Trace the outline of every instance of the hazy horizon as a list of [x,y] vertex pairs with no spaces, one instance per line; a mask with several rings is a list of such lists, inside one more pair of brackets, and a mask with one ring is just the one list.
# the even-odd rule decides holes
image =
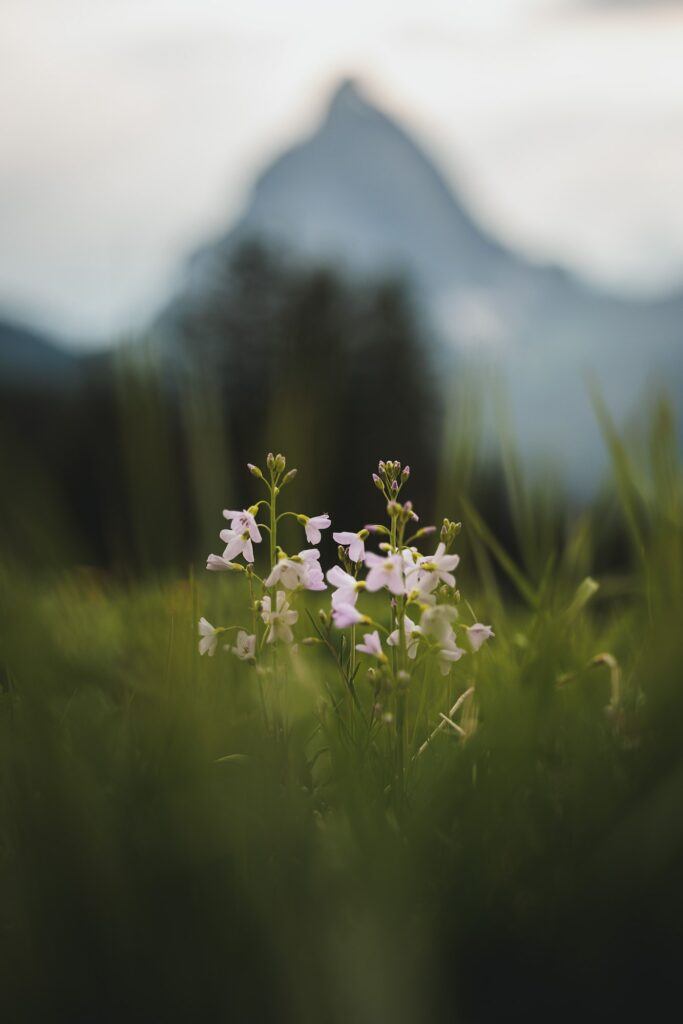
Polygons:
[[683,284],[683,212],[677,195],[683,175],[683,61],[683,6],[679,3],[592,3],[561,0],[481,0],[457,13],[438,0],[421,5],[419,20],[409,3],[290,3],[286,9],[269,0],[258,0],[247,8],[181,0],[90,4],[86,12],[75,0],[6,0],[2,11],[0,128],[7,143],[0,165],[0,315],[16,316],[73,340],[100,340],[136,327],[163,301],[190,250],[229,225],[243,206],[253,179],[275,155],[315,127],[335,81],[349,74],[359,78],[370,99],[402,122],[425,148],[480,221],[507,244],[536,259],[557,262],[607,288],[647,294]]

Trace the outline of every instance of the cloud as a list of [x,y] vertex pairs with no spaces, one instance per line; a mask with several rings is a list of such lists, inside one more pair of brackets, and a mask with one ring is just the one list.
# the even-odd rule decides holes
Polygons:
[[683,10],[683,0],[574,0],[575,5],[585,8],[625,10],[641,10],[645,11],[673,9],[678,9]]

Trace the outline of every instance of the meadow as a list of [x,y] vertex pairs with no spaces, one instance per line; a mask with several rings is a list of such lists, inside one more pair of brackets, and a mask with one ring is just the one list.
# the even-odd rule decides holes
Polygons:
[[[683,716],[683,488],[672,415],[661,403],[640,448],[625,443],[599,406],[612,473],[590,507],[567,509],[559,528],[548,526],[549,493],[526,484],[514,462],[506,463],[506,487],[515,542],[511,552],[463,487],[463,452],[444,467],[438,506],[463,523],[454,548],[461,556],[457,582],[479,621],[492,624],[496,636],[443,677],[432,660],[413,673],[402,697],[404,749],[397,768],[395,693],[378,712],[370,659],[360,660],[351,693],[324,643],[302,645],[267,674],[225,652],[199,657],[197,621],[238,622],[244,597],[241,575],[204,573],[203,563],[146,577],[85,568],[26,565],[4,550],[0,571],[0,1006],[5,1021],[213,1020],[371,1022],[617,1019],[656,1013],[676,987],[683,911],[683,763],[680,733]],[[301,597],[299,633],[318,638],[319,610],[329,611],[329,590]],[[372,489],[368,464],[367,516],[380,515],[384,503]],[[604,548],[612,544],[619,556],[605,565]],[[381,598],[367,596],[371,616]]]

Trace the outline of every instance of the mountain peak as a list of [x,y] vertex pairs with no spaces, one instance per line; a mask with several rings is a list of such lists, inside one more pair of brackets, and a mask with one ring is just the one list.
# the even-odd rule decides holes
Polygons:
[[371,107],[364,95],[358,79],[351,77],[345,77],[337,84],[332,93],[328,106],[327,119],[333,119],[339,116],[353,115],[365,112]]
[[[258,238],[308,260],[336,263],[362,273],[399,273],[409,276],[419,291],[432,295],[453,289],[453,283],[489,286],[516,270],[520,261],[482,230],[416,139],[396,120],[373,102],[356,79],[347,77],[336,84],[320,123],[310,135],[295,143],[267,166],[256,181],[246,209],[234,228],[216,244],[223,253],[246,238]],[[202,256],[193,266],[202,265]]]

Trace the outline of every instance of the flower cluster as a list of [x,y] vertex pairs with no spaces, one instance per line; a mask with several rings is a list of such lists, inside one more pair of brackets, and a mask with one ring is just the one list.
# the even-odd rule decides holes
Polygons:
[[[400,497],[410,477],[410,468],[395,461],[380,461],[372,478],[386,505],[386,523],[371,524],[358,531],[339,531],[331,533],[338,546],[338,563],[324,574],[317,547],[308,547],[289,555],[278,543],[278,525],[284,517],[291,517],[303,528],[307,543],[315,546],[332,524],[327,513],[311,517],[291,511],[278,512],[278,500],[283,488],[294,479],[297,470],[286,471],[285,456],[268,454],[265,472],[251,463],[248,470],[266,486],[267,496],[247,509],[223,511],[230,527],[220,532],[224,553],[208,555],[207,570],[243,573],[249,586],[251,626],[214,627],[203,618],[199,621],[200,654],[214,655],[220,634],[236,629],[236,642],[223,648],[240,660],[257,662],[266,649],[293,645],[300,614],[293,605],[299,592],[332,589],[330,612],[322,611],[317,635],[303,639],[306,644],[322,643],[328,648],[355,702],[357,698],[354,687],[358,653],[370,659],[369,678],[375,682],[375,704],[382,691],[397,692],[408,684],[416,666],[431,658],[445,676],[464,655],[477,652],[494,633],[489,625],[461,620],[458,608],[460,598],[454,574],[460,559],[452,550],[461,525],[444,519],[434,551],[424,554],[417,545],[436,535],[436,526],[421,527],[411,502]],[[264,543],[264,534],[268,542],[267,569],[261,577],[255,570],[255,547]],[[351,630],[350,642],[338,643],[334,631]],[[365,550],[371,538],[378,550]],[[363,639],[355,637],[360,626]]]
[[[282,489],[296,477],[297,469],[286,472],[286,460],[284,455],[268,453],[265,473],[258,466],[249,464],[248,469],[252,475],[263,482],[267,490],[267,497],[246,509],[224,509],[223,514],[230,527],[222,530],[218,536],[225,546],[222,554],[209,554],[206,565],[208,571],[242,573],[248,581],[250,600],[251,626],[214,627],[203,617],[199,622],[199,653],[213,656],[217,649],[219,635],[237,629],[236,643],[224,645],[224,649],[241,660],[255,662],[263,645],[294,644],[293,627],[298,621],[299,613],[291,607],[295,592],[302,590],[325,590],[326,586],[318,548],[310,547],[290,556],[277,543],[278,524],[286,516],[293,517],[303,528],[308,544],[319,544],[323,530],[330,529],[331,521],[327,513],[311,517],[298,513],[286,511],[277,514],[277,502]],[[263,579],[255,570],[255,545],[262,545],[264,532],[268,539],[269,570]],[[261,589],[261,597],[256,597],[256,587]]]
[[[422,554],[415,543],[434,534],[435,526],[417,527],[419,520],[410,501],[400,502],[400,495],[410,476],[410,468],[395,461],[380,461],[372,480],[385,499],[388,524],[371,524],[358,533],[335,533],[341,563],[328,571],[327,579],[333,588],[331,615],[333,625],[340,630],[363,624],[376,627],[364,633],[362,643],[355,644],[355,650],[376,660],[383,666],[391,665],[393,674],[407,670],[409,661],[415,662],[419,654],[436,657],[442,674],[449,673],[453,664],[469,652],[476,652],[494,634],[490,627],[478,622],[467,625],[460,622],[456,605],[459,599],[454,572],[459,563],[459,556],[450,552],[461,525],[444,520],[436,550],[431,554]],[[358,597],[364,591],[370,594],[385,590],[390,596],[390,627],[376,622],[358,608]],[[365,540],[371,535],[383,538],[378,545],[380,553],[365,551]],[[367,572],[364,580],[359,573],[363,565]],[[392,650],[390,659],[384,645]]]

